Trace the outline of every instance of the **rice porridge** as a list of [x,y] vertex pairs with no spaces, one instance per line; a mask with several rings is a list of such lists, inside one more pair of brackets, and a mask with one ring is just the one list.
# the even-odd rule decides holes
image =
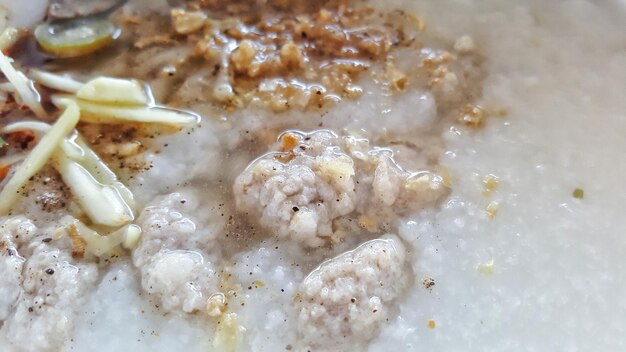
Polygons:
[[619,211],[624,204],[626,165],[618,160],[626,145],[626,3],[619,0],[599,2],[585,0],[516,2],[455,0],[323,1],[274,0],[104,1],[1,1],[0,97],[0,351],[390,351],[454,350],[485,351],[620,351],[626,349],[626,317],[624,268],[626,224]]

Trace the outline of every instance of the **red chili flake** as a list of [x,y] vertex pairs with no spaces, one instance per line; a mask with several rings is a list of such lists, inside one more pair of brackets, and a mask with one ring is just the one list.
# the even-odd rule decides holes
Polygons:
[[10,147],[25,150],[23,149],[28,149],[30,143],[35,141],[36,137],[35,133],[31,131],[17,131],[19,132],[14,132],[7,135],[6,140],[7,143]]
[[0,181],[4,180],[8,174],[10,169],[10,166],[7,165],[7,166],[0,167]]

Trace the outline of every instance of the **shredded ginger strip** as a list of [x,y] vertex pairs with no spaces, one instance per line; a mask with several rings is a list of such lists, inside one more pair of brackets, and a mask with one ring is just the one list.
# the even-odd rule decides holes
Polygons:
[[32,69],[28,72],[30,77],[40,84],[46,87],[69,93],[75,94],[82,88],[84,84],[75,80],[67,75],[60,75],[38,70]]
[[40,96],[34,87],[33,82],[22,73],[15,69],[12,64],[13,60],[0,51],[0,70],[14,87],[17,94],[24,104],[30,108],[35,114],[39,118],[44,120],[48,119],[48,115],[40,103]]
[[[52,157],[53,164],[73,193],[81,206],[93,223],[112,227],[124,225],[134,219],[134,213],[135,203],[133,194],[125,185],[118,181],[117,177],[89,146],[77,135],[63,140],[59,150],[55,151]],[[9,133],[26,130],[30,130],[42,134],[48,133],[52,127],[44,122],[30,121],[14,122],[3,128],[0,132]]]
[[156,123],[178,126],[190,126],[198,124],[200,120],[199,116],[195,114],[178,110],[156,107],[144,106],[146,107],[128,107],[100,104],[75,98],[70,96],[64,96],[58,95],[52,97],[52,102],[57,106],[66,106],[71,103],[76,103],[79,107],[82,113],[82,121],[96,123],[108,123],[116,121],[125,122]]
[[0,214],[7,214],[20,193],[21,188],[27,183],[30,178],[43,168],[54,152],[60,145],[68,134],[72,132],[79,120],[80,114],[78,107],[74,104],[68,104],[65,110],[48,132],[41,139],[24,161],[18,168],[15,173],[7,183],[0,193]]

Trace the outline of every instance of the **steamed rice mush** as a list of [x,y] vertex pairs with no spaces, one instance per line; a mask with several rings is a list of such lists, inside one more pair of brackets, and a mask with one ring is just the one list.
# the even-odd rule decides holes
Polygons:
[[108,1],[41,0],[16,3],[0,0],[0,285],[0,351],[338,351],[501,350],[614,351],[626,349],[623,266],[623,184],[626,168],[619,160],[626,130],[626,67],[625,4],[619,0],[504,3],[497,1],[266,0]]

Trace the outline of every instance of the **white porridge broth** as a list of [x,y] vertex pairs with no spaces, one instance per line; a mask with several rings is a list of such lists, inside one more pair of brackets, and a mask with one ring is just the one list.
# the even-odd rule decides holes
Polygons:
[[626,221],[624,216],[626,165],[621,159],[626,147],[626,9],[625,1],[371,0],[234,0],[145,1],[0,0],[0,351],[428,351],[626,351],[626,281],[624,275]]

